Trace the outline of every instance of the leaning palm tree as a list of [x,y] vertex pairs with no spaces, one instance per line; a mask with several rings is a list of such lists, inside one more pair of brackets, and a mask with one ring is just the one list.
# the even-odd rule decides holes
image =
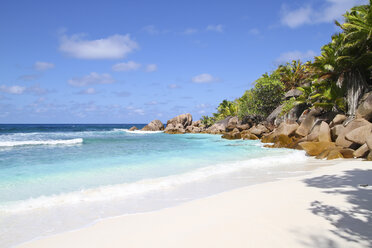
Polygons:
[[336,53],[337,57],[337,63],[341,64],[344,70],[339,76],[337,83],[340,86],[346,83],[347,87],[347,96],[349,121],[355,117],[358,102],[360,97],[371,84],[372,76],[372,6],[372,0],[370,0],[368,5],[356,6],[344,15],[345,23],[341,24],[336,21],[336,24],[344,31],[342,37],[341,45]]

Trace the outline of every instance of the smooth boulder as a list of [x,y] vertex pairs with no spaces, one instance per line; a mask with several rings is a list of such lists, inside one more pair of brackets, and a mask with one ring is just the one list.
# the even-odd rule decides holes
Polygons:
[[360,127],[368,125],[370,125],[372,124],[364,119],[356,119],[352,121],[345,127],[343,125],[340,131],[339,129],[339,134],[335,142],[336,142],[336,145],[339,146],[347,148],[351,147],[351,146],[355,143],[346,139],[346,135],[352,131],[353,130]]
[[336,147],[335,143],[331,142],[302,142],[298,145],[304,150],[305,150],[308,155],[312,156],[316,156],[320,154],[324,151],[329,149],[332,148]]
[[350,132],[346,134],[345,138],[348,140],[358,144],[362,145],[367,142],[366,141],[367,137],[371,134],[372,130],[372,125],[366,125],[355,129]]
[[176,124],[181,124],[185,129],[188,126],[192,125],[192,115],[188,113],[186,114],[182,114],[175,117],[167,121],[167,126],[171,124],[174,126],[178,125]]
[[140,130],[145,131],[160,131],[164,130],[164,126],[162,122],[159,120],[154,120],[152,121],[147,125],[143,128]]
[[135,126],[133,126],[128,130],[130,131],[134,131],[139,129]]
[[363,96],[361,100],[361,104],[358,106],[356,114],[357,118],[363,118],[370,121],[371,119],[372,121],[372,92],[368,92]]
[[330,142],[332,141],[331,136],[331,132],[329,126],[326,122],[322,121],[320,125],[319,130],[318,141],[321,142]]

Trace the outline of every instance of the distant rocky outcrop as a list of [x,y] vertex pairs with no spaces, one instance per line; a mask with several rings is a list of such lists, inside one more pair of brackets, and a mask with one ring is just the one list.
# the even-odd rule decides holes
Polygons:
[[139,129],[135,126],[133,126],[128,130],[130,131],[134,131]]
[[164,130],[164,126],[162,122],[159,120],[154,120],[152,121],[147,125],[143,128],[140,130],[145,131],[160,131]]
[[[167,125],[164,131],[165,133],[174,134],[181,134],[186,133],[186,129],[191,130],[187,128],[190,126],[192,126],[193,123],[191,114],[187,113],[188,114],[182,114],[171,119],[167,121]],[[199,125],[197,124],[195,123],[195,125]]]
[[228,125],[229,121],[232,117],[228,117],[223,120],[221,120],[217,122],[211,126],[206,130],[208,132],[206,133],[215,134],[222,134],[226,132],[226,129]]

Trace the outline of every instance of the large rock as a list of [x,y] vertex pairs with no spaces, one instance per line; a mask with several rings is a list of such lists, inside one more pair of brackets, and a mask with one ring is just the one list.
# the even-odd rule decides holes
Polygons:
[[339,134],[336,140],[336,145],[339,146],[347,148],[351,147],[353,144],[353,142],[346,139],[345,136],[353,130],[360,127],[367,125],[371,125],[372,124],[364,119],[356,119],[352,121],[347,125],[348,126],[342,128],[339,132]]
[[255,135],[250,132],[251,131],[245,130],[241,132],[241,138],[247,140],[258,140],[259,138]]
[[236,128],[237,128],[237,127],[239,124],[239,120],[237,116],[235,116],[233,117],[228,120],[227,127],[226,126],[227,131],[230,131]]
[[366,143],[370,150],[372,150],[372,134],[368,135],[368,137],[366,139]]
[[319,137],[320,125],[315,125],[307,136],[305,137],[307,141],[315,141],[313,142],[319,141]]
[[316,156],[320,154],[324,151],[329,149],[332,148],[336,147],[335,143],[331,142],[302,142],[298,145],[304,150],[305,150],[308,155],[312,156]]
[[324,151],[317,156],[315,157],[318,159],[324,159],[326,158],[328,160],[340,158],[351,158],[355,157],[353,155],[354,150],[347,148],[346,149],[339,147],[334,147],[336,148],[331,148]]
[[363,96],[361,100],[361,104],[358,106],[356,114],[357,118],[363,118],[370,121],[372,120],[372,92],[368,92]]
[[254,126],[248,130],[251,132],[251,133],[259,137],[263,136],[261,135],[268,132],[270,131],[264,126],[265,125],[259,124],[255,126]]
[[200,127],[200,125],[202,125],[201,121],[199,120],[197,121],[193,121],[191,125],[191,126],[196,127]]
[[164,130],[164,126],[162,122],[159,120],[154,120],[152,121],[147,125],[143,128],[140,130],[145,131],[160,131]]
[[320,110],[316,108],[311,110],[306,114],[306,116],[299,127],[296,131],[296,135],[297,134],[304,137],[308,135],[316,122],[316,117],[320,114]]
[[274,130],[274,134],[277,135],[282,135],[291,136],[295,134],[295,132],[299,126],[297,123],[293,123],[293,124],[282,122],[277,129]]
[[337,114],[331,122],[330,125],[331,128],[339,124],[341,124],[348,118],[345,115],[341,114]]
[[319,128],[319,132],[318,141],[321,142],[330,142],[332,141],[331,136],[331,134],[329,126],[326,122],[322,121]]
[[302,95],[302,91],[301,91],[297,89],[291,89],[293,90],[288,90],[290,91],[286,92],[284,96],[288,99],[293,97],[297,97],[301,95]]
[[171,119],[167,121],[167,126],[171,124],[174,126],[178,125],[176,124],[181,124],[185,129],[188,126],[192,125],[192,115],[188,113],[186,114],[182,114]]
[[176,123],[175,125],[173,124],[168,124],[165,130],[164,131],[165,133],[172,134],[184,134],[186,131],[181,123]]
[[188,133],[200,133],[202,130],[200,127],[194,126],[189,126],[184,130]]
[[231,117],[228,117],[223,120],[217,122],[207,129],[207,133],[216,134],[220,134],[225,132],[226,130],[226,128]]
[[275,119],[274,124],[277,126],[281,124],[282,122],[293,123],[297,122],[299,118],[303,112],[306,107],[304,104],[298,104],[300,105],[295,105],[289,112],[281,116],[279,116]]
[[371,135],[372,129],[372,125],[366,125],[355,129],[348,133],[347,132],[345,138],[348,140],[358,144],[362,145],[365,143],[368,136]]
[[274,122],[282,111],[284,104],[280,105],[266,118],[266,121],[270,123],[274,123]]
[[335,125],[335,126],[331,128],[331,137],[333,141],[336,141],[337,137],[341,134],[344,128],[344,126],[340,124],[339,125]]
[[353,154],[355,156],[353,157],[359,158],[364,157],[368,154],[369,150],[368,146],[366,145],[368,144],[365,144],[363,145],[356,150],[355,150]]
[[232,131],[228,133],[224,133],[226,134],[222,135],[222,138],[227,139],[231,139],[229,140],[236,139],[241,139],[241,134],[237,128]]
[[239,131],[242,131],[247,130],[251,127],[250,126],[249,124],[239,124],[235,127],[239,129]]
[[135,126],[133,126],[128,130],[130,131],[134,131],[139,129]]

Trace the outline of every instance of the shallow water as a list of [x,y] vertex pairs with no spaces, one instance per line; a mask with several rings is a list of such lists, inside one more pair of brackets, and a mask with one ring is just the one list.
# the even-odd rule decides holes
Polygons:
[[149,211],[171,206],[187,201],[239,187],[303,173],[315,167],[308,164],[309,158],[301,151],[282,149],[266,149],[259,141],[227,140],[221,139],[219,135],[198,134],[170,135],[159,132],[128,132],[129,125],[0,125],[0,247],[7,247],[39,237],[84,226],[98,219],[125,214]]

